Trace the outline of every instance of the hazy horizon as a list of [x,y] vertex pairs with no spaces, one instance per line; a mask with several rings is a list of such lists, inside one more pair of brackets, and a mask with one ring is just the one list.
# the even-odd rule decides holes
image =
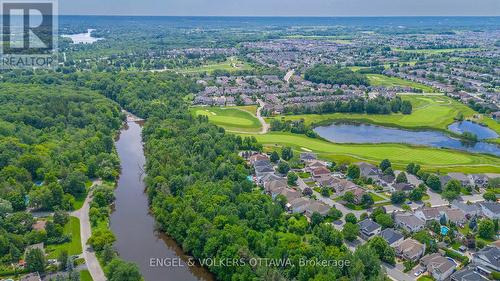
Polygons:
[[387,17],[410,16],[500,16],[500,0],[422,0],[418,1],[392,0],[288,0],[257,0],[249,1],[227,0],[144,0],[140,1],[132,0],[109,0],[105,1],[97,0],[76,1],[72,0],[59,0],[59,15],[128,16],[164,16],[223,17]]

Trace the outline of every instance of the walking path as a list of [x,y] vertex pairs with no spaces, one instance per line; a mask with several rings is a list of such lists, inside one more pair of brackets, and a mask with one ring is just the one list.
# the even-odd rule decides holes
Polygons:
[[[90,190],[81,209],[71,212],[71,216],[79,218],[80,222],[81,242],[83,251],[83,255],[88,269],[94,281],[107,281],[102,268],[97,258],[95,253],[91,247],[87,245],[87,241],[91,236],[91,227],[89,217],[90,202],[93,201]],[[101,181],[94,181],[93,186],[97,185]]]
[[265,104],[262,100],[258,99],[257,100],[258,104],[259,102],[259,107],[257,110],[256,116],[260,122],[262,127],[261,132],[258,134],[265,134],[269,131],[270,125],[266,123],[266,122],[262,116],[261,114],[261,110],[262,110]]

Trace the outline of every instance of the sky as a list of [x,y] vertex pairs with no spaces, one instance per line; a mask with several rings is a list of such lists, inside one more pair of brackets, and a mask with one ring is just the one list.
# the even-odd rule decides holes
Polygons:
[[61,15],[133,15],[176,16],[440,16],[500,16],[500,0],[59,0],[59,9]]

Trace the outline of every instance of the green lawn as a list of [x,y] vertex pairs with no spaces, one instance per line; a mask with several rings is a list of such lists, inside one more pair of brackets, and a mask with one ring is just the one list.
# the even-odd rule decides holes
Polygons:
[[387,199],[385,199],[382,197],[374,193],[371,192],[369,193],[372,198],[375,201],[373,202],[378,202],[386,200]]
[[428,170],[473,172],[500,172],[500,167],[497,157],[478,154],[471,154],[452,150],[410,146],[401,144],[337,144],[319,139],[310,138],[304,135],[272,132],[264,135],[254,135],[259,142],[267,146],[273,147],[280,146],[290,146],[299,151],[303,148],[309,149],[319,154],[320,158],[331,160],[337,162],[345,160],[352,162],[365,160],[370,162],[377,163],[384,159],[390,159],[397,168],[403,168],[410,162],[418,163]]
[[77,255],[82,253],[81,239],[80,234],[80,223],[79,219],[74,217],[70,217],[69,222],[65,225],[64,230],[64,234],[71,235],[71,241],[69,242],[57,245],[50,245],[45,248],[48,254],[49,258],[57,258],[61,251],[66,250],[69,255]]
[[247,107],[242,108],[238,107],[194,107],[190,109],[193,114],[198,115],[203,115],[207,116],[209,120],[215,124],[220,126],[224,128],[229,131],[238,132],[259,132],[261,129],[261,125],[259,121],[255,116],[248,112],[249,108]]
[[234,71],[243,70],[249,70],[253,68],[251,66],[241,61],[234,57],[232,57],[227,60],[223,62],[204,65],[198,66],[199,67],[194,67],[174,69],[176,72],[184,74],[192,74],[205,72],[211,74],[213,71],[218,70],[230,71],[230,72]]
[[76,210],[80,209],[83,205],[87,195],[86,193],[84,194],[80,194],[82,195],[75,196],[75,201],[73,202],[73,206],[74,210]]
[[431,276],[425,275],[420,277],[416,280],[419,281],[435,281],[435,279]]
[[431,93],[438,92],[429,86],[408,80],[403,79],[396,77],[392,77],[380,74],[367,74],[367,78],[368,78],[371,85],[373,86],[396,87],[396,86],[403,87],[409,87],[419,89],[427,93]]
[[[318,114],[296,115],[279,116],[274,118],[281,118],[287,120],[299,120],[303,119],[308,124],[326,123],[337,120],[349,120],[375,124],[393,127],[398,127],[410,129],[428,129],[447,130],[447,127],[454,122],[454,118],[460,113],[467,117],[472,116],[475,112],[468,107],[450,98],[443,95],[401,95],[402,99],[410,101],[413,106],[413,112],[408,115],[398,114],[380,115],[358,114],[335,113],[329,114]],[[498,124],[496,121],[488,118],[483,118],[483,120],[489,120]],[[499,127],[497,132],[500,132]],[[495,127],[490,128],[495,129]]]
[[80,273],[80,281],[93,281],[93,280],[89,271],[87,270],[81,270]]

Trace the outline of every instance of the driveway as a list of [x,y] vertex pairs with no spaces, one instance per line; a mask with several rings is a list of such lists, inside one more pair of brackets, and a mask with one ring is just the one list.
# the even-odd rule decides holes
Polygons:
[[85,260],[88,269],[94,281],[105,281],[107,280],[97,258],[95,253],[91,247],[86,244],[91,235],[91,227],[89,217],[89,205],[92,199],[90,191],[81,209],[75,211],[71,213],[71,217],[72,216],[79,218],[80,222],[81,241],[83,252],[83,256]]
[[405,273],[401,270],[396,267],[398,266],[394,266],[384,263],[382,263],[382,265],[385,269],[389,278],[390,278],[395,281],[413,281],[416,279],[415,278]]
[[259,108],[257,109],[256,116],[261,124],[262,128],[259,134],[266,134],[268,131],[270,127],[270,125],[266,123],[264,119],[261,114],[262,109],[263,109],[265,104],[262,100],[258,99],[257,100],[258,104],[259,102]]

